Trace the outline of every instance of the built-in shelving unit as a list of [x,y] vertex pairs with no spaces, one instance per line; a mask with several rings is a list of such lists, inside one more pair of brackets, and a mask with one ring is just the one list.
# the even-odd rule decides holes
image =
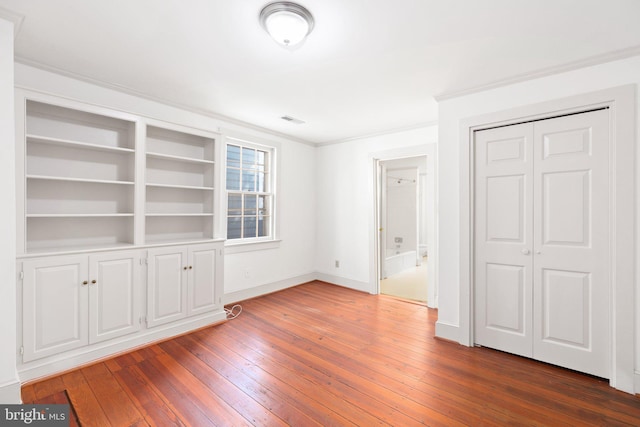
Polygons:
[[20,156],[24,158],[24,168],[19,171],[25,180],[18,194],[24,194],[24,208],[20,208],[19,253],[24,255],[81,251],[87,248],[113,248],[174,243],[202,242],[214,239],[217,230],[214,224],[215,200],[217,134],[125,114],[96,107],[84,106],[72,102],[50,103],[40,99],[26,98],[25,102],[24,133],[25,146]]
[[223,304],[224,241],[215,238],[221,225],[213,222],[219,205],[214,187],[222,177],[215,161],[221,147],[218,134],[38,92],[16,88],[16,202],[17,339],[21,354],[18,368],[22,380],[30,380],[77,367],[125,350],[226,320]]
[[133,225],[135,188],[135,126],[134,122],[29,100],[26,104],[25,193],[25,252],[31,253],[82,249],[89,247],[119,247],[133,244]]
[[215,140],[211,138],[148,125],[146,144],[146,190],[145,213],[145,242],[150,243],[164,243],[213,239],[214,197]]

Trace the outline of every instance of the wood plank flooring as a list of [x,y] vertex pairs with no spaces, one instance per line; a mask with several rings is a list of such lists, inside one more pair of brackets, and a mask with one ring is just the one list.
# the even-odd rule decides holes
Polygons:
[[435,310],[386,296],[374,296],[319,282],[314,282],[244,302],[242,314],[236,319],[22,388],[24,402],[53,403],[45,401],[65,390],[82,426],[285,426],[372,426],[377,425],[492,426],[515,425],[544,426],[603,426],[640,425],[640,398],[612,389],[604,380],[488,349],[466,347],[434,338]]

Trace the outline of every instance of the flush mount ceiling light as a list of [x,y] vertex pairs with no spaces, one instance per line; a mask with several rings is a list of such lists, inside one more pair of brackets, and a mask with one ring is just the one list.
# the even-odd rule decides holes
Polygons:
[[260,13],[259,19],[261,25],[277,43],[287,47],[293,46],[301,42],[312,30],[314,26],[314,21],[313,17],[309,11],[301,5],[291,2],[274,2],[265,6]]

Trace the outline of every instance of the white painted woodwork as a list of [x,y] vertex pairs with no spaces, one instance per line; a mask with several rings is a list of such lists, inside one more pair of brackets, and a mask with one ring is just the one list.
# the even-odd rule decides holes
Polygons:
[[47,257],[30,259],[23,262],[23,322],[24,358],[25,362],[136,332],[140,329],[139,319],[141,302],[139,268],[140,260],[139,251],[110,252],[62,257]]
[[49,180],[50,179],[30,179],[26,195],[27,211],[29,216],[38,215],[99,215],[134,214],[134,185],[124,186],[108,184],[97,184],[89,186],[82,182]]
[[24,222],[19,228],[19,254],[52,253],[164,243],[183,243],[212,240],[216,234],[214,223],[215,184],[220,178],[216,174],[215,163],[218,135],[148,119],[142,124],[139,117],[27,92],[19,92],[18,108],[24,112],[24,128],[18,137],[25,142],[19,151],[18,161],[23,164],[24,184],[17,187],[23,192],[25,210],[18,217]]
[[530,357],[532,352],[532,256],[528,251],[533,241],[530,213],[533,208],[533,197],[530,183],[533,170],[532,156],[528,153],[532,144],[533,132],[531,123],[476,132],[476,191],[476,227],[475,268],[476,272],[475,307],[475,326],[476,342],[482,345]]
[[475,331],[476,343],[606,378],[610,378],[609,261],[608,172],[609,116],[607,109],[592,112],[475,132]]
[[[223,277],[222,242],[201,246],[188,243],[214,240],[215,184],[221,177],[214,174],[217,135],[166,123],[172,130],[162,128],[163,123],[41,94],[18,90],[16,103],[18,111],[18,150],[18,175],[23,177],[17,188],[22,202],[18,208],[18,255],[25,277],[22,281],[20,339],[25,350],[20,366],[34,375],[55,371],[60,361],[66,366],[101,355],[108,354],[163,337],[226,318],[221,301]],[[145,244],[181,242],[179,247],[164,246],[147,249]],[[78,253],[73,256],[61,257],[58,252]],[[149,265],[146,273],[141,267],[144,258]],[[143,325],[142,314],[147,312],[147,324]],[[135,250],[119,250],[124,247],[135,247]]]
[[67,251],[77,251],[113,248],[132,245],[129,240],[133,231],[133,225],[132,216],[102,216],[98,214],[94,215],[63,216],[27,217],[27,250],[32,253],[45,253]]
[[141,303],[140,292],[140,256],[138,251],[122,251],[108,253],[94,254],[89,257],[89,337],[92,344],[136,332],[141,328],[139,320]]
[[199,245],[177,246],[162,248],[156,248],[148,250],[148,292],[147,323],[149,327],[153,327],[178,320],[185,317],[210,312],[221,306],[221,285],[223,278],[223,268],[221,250],[221,244],[201,244]]
[[217,269],[217,263],[219,247],[205,246],[190,248],[188,257],[189,261],[188,280],[189,280],[188,301],[188,311],[190,315],[194,315],[213,310],[218,304],[217,299],[221,297],[216,291],[216,283],[220,278]]
[[610,351],[610,272],[608,223],[609,177],[609,110],[591,112],[537,122],[535,126],[535,140],[534,197],[539,204],[533,216],[535,261],[534,278],[534,313],[540,314],[534,320],[534,358],[606,378],[611,376]]
[[132,121],[31,100],[24,97],[20,101],[25,113],[24,155],[25,199],[26,212],[23,241],[19,246],[25,253],[56,252],[89,248],[116,247],[133,244],[135,157],[134,125]]
[[146,243],[159,243],[192,241],[212,239],[214,235],[214,189],[216,180],[215,169],[215,139],[213,135],[202,133],[189,133],[148,125],[146,135],[146,168],[145,239]]
[[56,257],[24,261],[23,266],[24,274],[22,320],[24,353],[23,360],[28,361],[88,345],[88,312],[87,297],[89,289],[87,284],[88,270],[87,257],[83,255],[78,256]]
[[147,314],[147,326],[152,327],[175,321],[187,316],[187,279],[188,259],[187,248],[183,246],[151,249],[148,252],[148,278],[147,293],[148,297]]

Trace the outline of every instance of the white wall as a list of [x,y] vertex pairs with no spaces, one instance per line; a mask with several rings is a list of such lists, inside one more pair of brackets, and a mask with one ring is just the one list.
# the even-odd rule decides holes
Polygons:
[[[417,243],[421,250],[418,254],[418,258],[421,259],[427,249],[429,243],[433,243],[434,238],[433,233],[435,213],[435,192],[434,171],[429,169],[434,167],[435,161],[435,152],[432,146],[428,146],[433,153],[430,160],[427,156],[422,156],[391,160],[381,163],[389,169],[398,169],[417,168],[419,177],[415,180],[419,187],[418,190],[418,232]],[[415,179],[413,172],[410,178]],[[393,240],[389,244],[393,247]],[[391,174],[395,177],[395,172]],[[429,168],[426,166],[429,162]]]
[[[418,195],[417,191],[418,179],[417,167],[410,169],[403,169],[399,170],[392,167],[388,171],[387,179],[386,206],[387,213],[386,222],[386,243],[387,249],[393,249],[394,251],[403,252],[417,250],[418,242]],[[395,243],[396,238],[402,239],[402,243]],[[399,182],[394,178],[400,178],[404,179]]]
[[302,283],[314,279],[316,247],[315,236],[316,207],[315,196],[315,147],[296,143],[282,144],[278,153],[279,171],[277,193],[278,236],[281,240],[280,248],[231,254],[228,249],[225,260],[225,301],[230,302],[237,301]]
[[2,205],[0,212],[0,344],[0,399],[0,403],[20,403],[20,387],[16,370],[16,273],[15,216],[16,204],[15,191],[14,96],[13,45],[14,30],[13,23],[0,18],[0,198]]
[[[460,120],[470,117],[538,103],[632,83],[636,85],[640,83],[640,56],[621,60],[524,82],[440,102],[439,121],[438,185],[439,189],[438,207],[439,211],[439,258],[438,262],[439,284],[439,318],[436,332],[440,335],[455,340],[459,333],[456,329],[460,324],[459,302],[460,256],[459,238],[460,226],[460,137],[459,132]],[[640,369],[640,285],[636,291],[636,370]],[[640,266],[636,253],[636,269]],[[636,107],[636,114],[640,113],[640,108]],[[640,140],[636,134],[636,142]]]
[[[433,162],[435,155],[435,143],[437,139],[437,126],[432,126],[406,131],[318,147],[317,152],[316,178],[317,184],[317,257],[316,270],[320,279],[333,283],[372,293],[378,292],[375,274],[374,231],[373,215],[375,207],[374,182],[374,159],[386,160],[397,158],[424,155],[428,155],[428,162]],[[340,263],[340,268],[334,267],[337,259]],[[436,279],[432,277],[429,282],[435,284]],[[435,275],[435,269],[429,270]]]

